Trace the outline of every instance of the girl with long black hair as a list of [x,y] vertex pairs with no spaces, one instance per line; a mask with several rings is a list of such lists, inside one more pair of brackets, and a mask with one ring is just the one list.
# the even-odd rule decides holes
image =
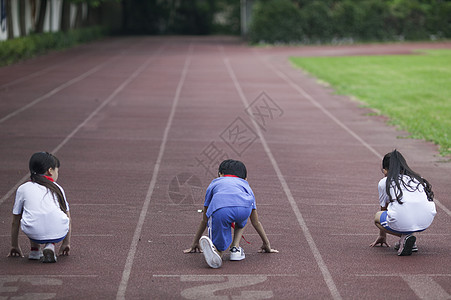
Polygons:
[[[8,256],[17,257],[23,257],[22,251],[18,242],[19,226],[30,240],[31,248],[29,259],[40,260],[47,263],[56,262],[57,258],[55,251],[55,244],[62,241],[62,244],[60,248],[59,255],[68,255],[70,248],[70,219],[69,206],[63,188],[59,185],[56,182],[60,165],[60,161],[53,155],[47,152],[37,152],[32,155],[29,162],[30,177],[30,181],[23,184],[17,189],[15,201],[13,209],[13,217],[11,233],[11,249]],[[41,251],[41,244],[45,245]]]
[[379,244],[389,246],[386,239],[387,233],[400,237],[399,241],[395,246],[399,256],[410,255],[418,250],[414,233],[423,231],[430,226],[436,214],[435,204],[433,201],[434,196],[430,183],[410,168],[402,154],[396,150],[384,155],[382,162],[382,171],[385,177],[379,181],[378,187],[381,210],[375,216],[375,224],[380,229],[380,233],[378,237],[369,247],[373,247]]

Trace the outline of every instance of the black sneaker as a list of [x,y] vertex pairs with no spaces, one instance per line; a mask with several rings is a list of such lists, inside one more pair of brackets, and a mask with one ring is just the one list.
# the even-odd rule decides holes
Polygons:
[[[400,243],[398,242],[396,242],[394,246],[394,250],[398,251],[400,247]],[[412,248],[412,252],[418,252],[418,248],[416,242],[415,243]]]
[[413,247],[416,241],[416,237],[414,235],[410,234],[406,235],[402,235],[401,238],[400,242],[400,246],[398,250],[398,256],[408,256],[412,254]]

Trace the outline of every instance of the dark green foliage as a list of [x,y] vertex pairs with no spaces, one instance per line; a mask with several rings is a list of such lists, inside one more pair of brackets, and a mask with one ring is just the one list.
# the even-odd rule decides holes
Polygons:
[[99,38],[105,35],[105,30],[99,27],[92,27],[75,30],[71,30],[65,33],[61,32],[51,33],[34,34],[24,37],[0,42],[0,66],[6,65],[41,54],[45,53],[51,50],[56,50],[68,48],[77,44],[91,41]]
[[[229,4],[224,0],[201,0],[179,1],[165,1],[149,0],[145,1],[139,0],[125,0],[123,6],[125,18],[123,29],[125,33],[140,34],[211,34],[214,29],[214,16],[218,11],[218,7],[225,6],[234,6]],[[239,4],[240,1],[234,1]]]
[[272,43],[276,42],[295,43],[334,43],[360,41],[426,40],[451,37],[451,1],[413,0],[284,0],[280,1],[274,0],[259,0],[254,7],[249,40],[253,43],[261,42]]
[[333,27],[331,10],[328,5],[324,1],[318,0],[319,1],[314,1],[306,5],[300,10],[304,25],[304,31],[306,35],[308,41],[312,41],[314,42],[324,40],[328,40],[332,37],[333,31]]
[[249,30],[249,37],[251,42],[255,43],[263,41],[269,43],[275,43],[280,42],[287,43],[293,41],[300,41],[303,37],[302,29],[303,27],[301,13],[295,4],[290,0],[272,0],[268,1],[261,1],[256,3],[254,8],[252,21]]

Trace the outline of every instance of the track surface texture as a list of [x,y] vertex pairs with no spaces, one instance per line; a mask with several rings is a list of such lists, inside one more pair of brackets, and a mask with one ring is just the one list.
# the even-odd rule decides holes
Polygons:
[[[320,84],[312,77],[291,66],[288,56],[313,56],[409,54],[418,49],[451,48],[451,43],[302,47],[251,48],[232,37],[126,37],[107,39],[61,52],[57,52],[0,69],[0,218],[1,252],[0,267],[0,299],[451,299],[451,226],[451,165],[448,158],[439,157],[435,144],[401,137],[407,134],[387,125],[385,118],[371,115],[368,109]],[[181,251],[189,247],[201,217],[204,191],[214,176],[219,162],[227,157],[244,161],[248,169],[248,180],[256,195],[260,219],[277,254],[257,254],[261,241],[250,224],[244,235],[250,243],[242,242],[247,259],[237,262],[225,261],[221,269],[209,269],[201,254],[185,254]],[[28,160],[33,151],[52,151],[61,161],[59,182],[65,189],[70,205],[73,224],[70,257],[59,257],[57,264],[45,264],[28,260],[29,244],[25,235],[19,235],[25,258],[6,258],[10,245],[11,212],[16,188],[27,179]],[[411,166],[431,182],[437,199],[437,216],[432,226],[417,238],[419,252],[407,257],[398,257],[393,248],[367,247],[379,234],[372,220],[378,208],[377,182],[381,177],[381,156],[395,148],[402,152]],[[397,239],[389,236],[388,242],[393,246]]]

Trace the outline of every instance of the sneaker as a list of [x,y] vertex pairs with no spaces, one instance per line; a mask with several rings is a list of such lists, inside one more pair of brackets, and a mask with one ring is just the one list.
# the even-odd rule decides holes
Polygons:
[[46,244],[43,250],[43,254],[44,258],[43,259],[43,263],[55,263],[57,260],[57,258],[55,254],[55,247],[53,243],[49,243],[47,244]]
[[230,250],[230,260],[233,261],[239,261],[244,259],[245,258],[245,254],[243,249],[240,247],[232,247]]
[[39,260],[43,257],[43,253],[42,250],[31,250],[28,257],[29,260]]
[[410,234],[406,235],[401,235],[400,244],[400,246],[398,250],[398,256],[407,256],[412,254],[412,248],[416,241],[416,237],[414,235]]
[[202,236],[199,241],[200,243],[200,247],[202,248],[203,254],[208,265],[212,268],[218,268],[222,266],[222,259],[217,252],[211,240],[206,236]]
[[[416,242],[415,242],[412,248],[412,252],[418,252],[418,248]],[[394,249],[397,251],[400,247],[400,243],[398,242],[396,242],[394,246]]]

